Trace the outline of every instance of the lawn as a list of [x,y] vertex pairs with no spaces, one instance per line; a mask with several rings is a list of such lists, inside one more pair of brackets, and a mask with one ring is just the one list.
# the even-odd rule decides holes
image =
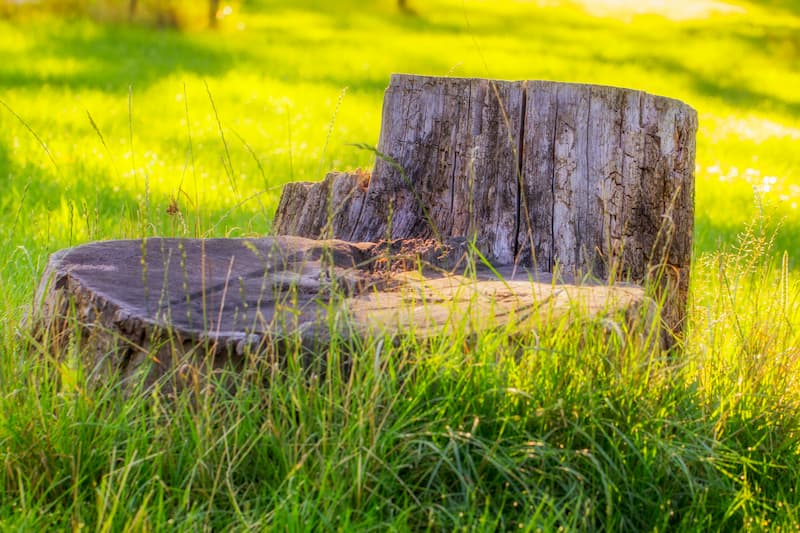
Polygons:
[[[238,3],[216,32],[200,28],[185,31],[37,12],[0,19],[0,314],[0,530],[83,528],[103,530],[288,529],[602,529],[615,530],[796,529],[800,523],[800,333],[800,92],[800,10],[790,0],[716,1],[636,2],[637,10],[621,8],[619,1],[410,0],[416,15],[401,14],[393,1],[254,0]],[[352,145],[377,143],[383,91],[392,72],[512,79],[548,79],[631,87],[684,100],[698,111],[695,245],[690,312],[685,344],[680,352],[649,360],[598,335],[567,333],[512,347],[499,335],[487,335],[468,350],[456,339],[419,347],[410,341],[388,351],[386,371],[373,370],[374,344],[356,350],[370,363],[317,381],[291,365],[271,377],[271,384],[168,403],[145,393],[127,398],[112,384],[99,390],[86,387],[80,369],[61,363],[28,333],[24,318],[49,253],[90,240],[153,236],[236,237],[268,234],[283,182],[320,179],[329,170],[371,166],[373,154]],[[346,347],[334,345],[327,357],[336,359]]]

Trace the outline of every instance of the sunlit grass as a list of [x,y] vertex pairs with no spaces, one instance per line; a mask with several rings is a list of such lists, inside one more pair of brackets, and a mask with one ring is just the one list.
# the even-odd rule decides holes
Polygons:
[[[792,88],[799,85],[797,19],[755,5],[678,23],[649,14],[595,18],[576,7],[559,7],[550,2],[443,2],[416,6],[419,17],[401,16],[389,1],[365,9],[353,2],[268,4],[236,14],[239,22],[216,33],[202,31],[186,34],[122,26],[100,26],[92,22],[43,19],[3,22],[4,61],[0,69],[2,96],[46,141],[69,178],[59,178],[22,127],[6,113],[1,116],[8,168],[36,165],[69,195],[85,167],[123,198],[131,198],[126,209],[131,214],[144,192],[143,182],[146,171],[155,208],[165,206],[171,197],[190,197],[207,210],[225,211],[245,199],[234,197],[220,162],[218,129],[202,81],[208,81],[231,141],[229,145],[243,196],[260,193],[263,205],[274,205],[281,183],[293,179],[317,180],[325,170],[370,165],[369,156],[348,146],[356,142],[376,142],[382,91],[391,72],[402,71],[444,75],[558,79],[628,86],[683,99],[699,109],[701,126],[698,141],[698,226],[700,250],[712,251],[718,237],[730,242],[740,224],[754,216],[747,185],[734,181],[725,183],[736,208],[709,218],[701,216],[718,204],[707,195],[719,191],[719,181],[701,170],[716,166],[757,170],[763,176],[776,176],[788,192],[771,194],[779,211],[792,204],[790,185],[797,184],[798,152],[792,149],[800,129],[800,105]],[[251,200],[238,209],[228,224],[214,231],[269,231],[258,203]],[[336,102],[345,86],[348,92],[341,106],[326,155],[321,152]],[[189,168],[185,106],[188,102],[196,171]],[[127,92],[133,86],[133,151],[129,145]],[[110,154],[103,148],[85,115],[90,111],[108,142]],[[254,149],[260,168],[241,140]],[[119,201],[106,216],[117,217]],[[139,160],[133,173],[131,156]]]
[[[217,33],[202,29],[181,33],[142,26],[35,15],[0,21],[0,97],[25,123],[0,106],[0,314],[0,529],[94,528],[98,529],[297,528],[532,528],[685,529],[797,528],[800,427],[798,254],[800,214],[800,13],[791,1],[703,2],[734,7],[671,20],[651,11],[635,14],[614,9],[593,16],[578,3],[543,1],[409,0],[417,16],[400,15],[394,1],[259,1],[237,8]],[[690,315],[685,351],[645,371],[639,365],[613,366],[622,354],[602,349],[602,335],[555,337],[517,347],[489,334],[470,352],[447,341],[421,348],[410,340],[385,352],[385,374],[372,368],[376,345],[358,347],[369,363],[321,384],[290,366],[272,387],[244,387],[233,396],[211,393],[198,404],[165,404],[155,396],[127,399],[113,385],[88,395],[78,374],[68,374],[76,389],[59,388],[51,376],[68,372],[27,335],[22,320],[49,252],[90,240],[150,236],[236,236],[268,234],[283,182],[320,179],[327,170],[371,166],[371,153],[351,145],[377,142],[382,94],[391,72],[589,82],[636,88],[684,100],[699,111],[695,243]]]

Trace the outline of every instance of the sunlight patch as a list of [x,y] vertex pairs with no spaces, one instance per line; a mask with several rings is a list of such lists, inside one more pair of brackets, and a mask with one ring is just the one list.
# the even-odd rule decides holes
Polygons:
[[658,15],[676,21],[682,21],[696,19],[704,19],[716,14],[741,14],[747,12],[743,7],[719,0],[575,0],[583,5],[587,12],[595,16],[612,16],[627,20],[636,15]]
[[707,123],[714,123],[714,127],[707,130],[713,132],[711,138],[716,141],[730,137],[738,137],[759,143],[773,139],[800,140],[800,128],[790,126],[757,116],[747,116],[740,118],[732,116],[728,117],[703,117]]
[[791,182],[787,177],[770,175],[764,175],[760,169],[750,167],[742,169],[735,166],[725,167],[718,163],[705,167],[697,166],[696,171],[697,175],[703,175],[714,178],[723,183],[747,183],[752,189],[755,194],[763,198],[768,198],[792,209],[797,209],[800,202],[800,185]]

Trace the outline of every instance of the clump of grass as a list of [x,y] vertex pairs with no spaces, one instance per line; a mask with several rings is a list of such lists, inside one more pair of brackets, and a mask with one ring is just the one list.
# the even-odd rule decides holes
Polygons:
[[[57,165],[42,156],[41,146],[11,114],[0,112],[0,180],[4,184],[0,279],[0,523],[3,529],[368,529],[496,529],[794,530],[800,522],[797,479],[800,424],[798,413],[798,283],[793,258],[769,247],[770,235],[753,226],[737,247],[714,253],[717,245],[735,241],[751,186],[732,177],[725,183],[701,169],[721,160],[745,173],[752,165],[793,185],[795,119],[789,92],[796,73],[790,32],[759,10],[747,13],[748,20],[711,17],[679,25],[644,16],[631,25],[556,8],[529,10],[531,3],[485,4],[470,21],[496,77],[575,79],[641,88],[691,101],[701,111],[697,208],[700,255],[693,268],[691,307],[684,351],[646,366],[635,364],[637,354],[609,341],[601,325],[514,344],[493,333],[466,345],[457,338],[422,344],[409,337],[395,345],[376,338],[354,344],[336,337],[325,357],[325,380],[303,368],[305,353],[289,342],[282,366],[255,361],[235,392],[220,386],[168,401],[151,391],[128,392],[115,380],[93,385],[80,363],[78,342],[58,353],[27,335],[21,318],[48,252],[92,238],[138,237],[141,184],[116,175],[91,151],[101,130],[111,152],[125,158],[128,114],[114,109],[133,79],[137,92],[136,127],[151,137],[137,146],[136,161],[146,160],[153,179],[151,224],[158,235],[180,234],[166,208],[168,198],[191,198],[195,236],[262,233],[266,226],[243,207],[222,221],[232,209],[222,193],[230,179],[216,151],[218,124],[210,110],[167,105],[179,70],[193,102],[205,102],[201,79],[211,79],[216,99],[235,115],[259,118],[234,124],[248,153],[228,146],[241,174],[268,175],[275,186],[290,178],[315,179],[331,107],[342,84],[352,87],[339,119],[347,141],[375,137],[381,91],[390,70],[441,73],[460,63],[460,75],[486,75],[470,40],[457,33],[463,17],[461,2],[431,1],[411,20],[351,2],[299,2],[291,8],[265,0],[236,40],[115,26],[110,30],[86,21],[3,21],[2,97],[44,141]],[[332,143],[326,158],[338,167],[363,165],[365,158]],[[190,163],[198,185],[186,193],[176,178]],[[385,38],[364,45],[363,25],[380,28]],[[796,242],[797,226],[789,219],[777,242]],[[258,144],[280,146],[288,136],[288,149],[259,152]],[[237,175],[244,198],[258,189]],[[533,52],[540,60],[533,64],[518,59]],[[333,363],[354,356],[348,370]],[[81,100],[75,112],[63,102]],[[569,50],[552,42],[579,43]],[[256,83],[268,96],[251,94]],[[743,60],[755,68],[735,70]]]
[[694,282],[724,295],[719,299],[696,298],[685,354],[658,359],[618,342],[599,321],[511,341],[501,331],[473,337],[466,328],[423,342],[410,335],[393,343],[384,338],[348,339],[333,334],[327,350],[310,359],[301,342],[284,341],[280,351],[250,357],[246,372],[225,369],[212,375],[208,384],[171,399],[152,389],[132,389],[115,379],[93,384],[81,364],[79,339],[67,348],[76,365],[29,339],[4,338],[0,405],[0,487],[11,506],[0,506],[10,527],[125,529],[172,527],[178,528],[471,529],[738,529],[797,527],[796,470],[800,423],[795,382],[798,308],[797,291],[783,268],[773,269],[765,236],[746,231],[739,250],[712,258],[718,266],[712,277],[701,273]]

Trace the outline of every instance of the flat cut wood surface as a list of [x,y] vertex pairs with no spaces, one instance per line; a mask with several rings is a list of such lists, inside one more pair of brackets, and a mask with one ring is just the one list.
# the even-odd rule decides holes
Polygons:
[[[287,337],[298,335],[304,344],[320,346],[328,341],[332,332],[343,337],[398,336],[410,334],[418,338],[498,329],[511,335],[528,332],[565,320],[614,316],[632,320],[647,300],[642,289],[634,286],[580,285],[559,282],[550,275],[506,266],[495,274],[484,267],[467,276],[458,247],[443,248],[420,240],[416,251],[406,240],[397,250],[382,243],[351,243],[339,240],[317,241],[299,237],[194,240],[160,239],[98,242],[61,251],[52,256],[38,292],[40,329],[59,342],[79,331],[92,366],[131,373],[149,360],[164,371],[182,354],[198,353],[198,360],[224,352],[228,358],[268,350]],[[441,265],[461,264],[454,271],[442,270]],[[405,262],[423,259],[416,270]]]

